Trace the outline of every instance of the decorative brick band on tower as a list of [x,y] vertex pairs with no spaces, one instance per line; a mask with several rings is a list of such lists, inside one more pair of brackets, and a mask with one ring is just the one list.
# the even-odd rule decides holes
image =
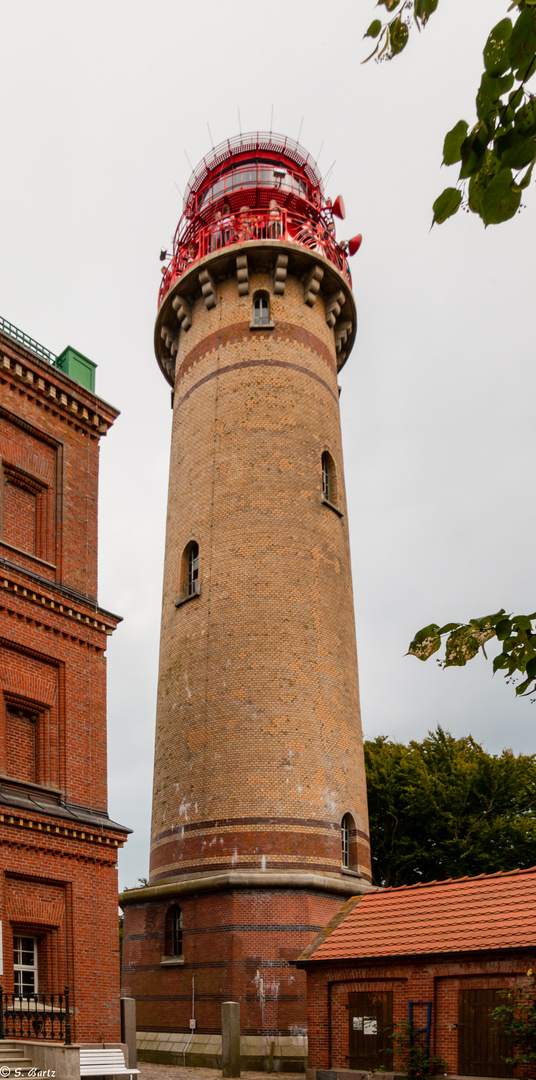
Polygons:
[[[173,389],[173,422],[162,620],[149,887],[125,893],[124,986],[138,1001],[138,1027],[147,1033],[177,1033],[171,1051],[183,1048],[192,1015],[198,1027],[187,1051],[194,1060],[214,1058],[222,1000],[240,1001],[244,1052],[251,1064],[276,1055],[284,1067],[302,1065],[306,1010],[304,976],[288,965],[349,896],[370,887],[370,860],[337,377],[355,337],[355,310],[344,248],[335,243],[331,204],[325,200],[316,167],[298,144],[272,136],[244,136],[215,150],[193,175],[163,286],[155,336],[157,360]],[[163,1053],[155,1036],[140,1047],[150,1057]]]

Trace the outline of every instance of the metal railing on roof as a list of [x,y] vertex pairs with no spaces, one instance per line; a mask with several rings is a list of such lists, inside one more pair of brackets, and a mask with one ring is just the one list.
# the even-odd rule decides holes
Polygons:
[[38,342],[9,322],[0,315],[0,331],[21,344],[47,363],[54,365],[57,358],[57,356]]

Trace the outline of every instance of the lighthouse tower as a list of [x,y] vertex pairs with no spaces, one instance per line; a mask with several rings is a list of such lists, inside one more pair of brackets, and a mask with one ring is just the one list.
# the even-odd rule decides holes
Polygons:
[[370,888],[370,863],[347,516],[343,470],[337,376],[354,342],[356,318],[347,258],[361,238],[342,246],[335,239],[334,216],[344,216],[343,199],[327,200],[315,161],[297,142],[277,135],[254,133],[227,140],[205,157],[190,178],[170,260],[164,267],[155,332],[156,358],[172,389],[173,417],[161,634],[149,886],[122,894],[125,910],[123,987],[136,999],[142,1057],[193,1062],[214,1065],[219,1046],[221,1001],[241,1002],[242,1054],[251,1069],[275,1060],[280,1068],[303,1068],[306,1016],[304,974],[289,965],[350,896]]

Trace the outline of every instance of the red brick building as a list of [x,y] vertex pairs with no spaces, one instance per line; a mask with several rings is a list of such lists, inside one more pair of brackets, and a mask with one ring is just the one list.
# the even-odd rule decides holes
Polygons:
[[119,619],[97,605],[97,507],[99,441],[119,414],[92,392],[94,365],[70,347],[58,358],[2,319],[0,322],[0,911],[3,945],[3,990],[9,992],[57,994],[69,986],[72,1015],[72,1035],[78,1042],[120,1039],[116,859],[127,830],[109,820],[107,810],[105,646]]
[[313,1080],[317,1070],[323,1070],[323,1080],[336,1080],[340,1070],[390,1071],[398,1066],[393,1057],[392,1031],[412,1018],[416,1029],[428,1029],[430,1051],[443,1059],[450,1075],[504,1077],[514,1075],[503,1059],[511,1050],[490,1021],[490,1011],[501,1002],[499,990],[527,982],[526,972],[536,966],[536,869],[376,891],[348,901],[338,914],[298,959],[296,966],[307,973],[308,1023],[308,1074]]
[[149,887],[124,893],[123,989],[137,999],[140,1055],[151,1059],[215,1063],[220,1043],[222,1000],[240,1001],[243,1056],[251,1066],[277,1061],[280,1067],[304,1067],[306,1027],[305,977],[289,965],[349,895],[370,889],[370,860],[352,591],[337,378],[355,340],[356,316],[347,257],[351,247],[336,242],[334,215],[343,216],[342,200],[327,200],[315,161],[297,142],[271,133],[255,133],[228,140],[205,157],[191,177],[170,261],[164,272],[155,335],[156,358],[173,391],[173,419],[160,656]]

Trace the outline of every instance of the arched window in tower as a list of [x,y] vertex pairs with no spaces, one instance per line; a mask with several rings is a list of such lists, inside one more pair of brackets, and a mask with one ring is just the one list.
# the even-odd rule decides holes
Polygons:
[[343,817],[341,823],[341,864],[343,869],[348,869],[357,870],[357,862],[356,829],[354,819],[350,813],[346,813]]
[[253,311],[252,326],[265,326],[270,325],[270,307],[269,294],[263,290],[255,293],[253,300]]
[[192,542],[189,546],[187,560],[187,571],[186,594],[189,598],[199,592],[199,547],[196,542]]
[[179,904],[173,904],[168,910],[166,914],[165,937],[165,952],[166,956],[176,958],[182,956],[183,920],[183,914]]
[[200,593],[199,566],[199,546],[197,542],[192,540],[187,544],[182,556],[180,569],[179,596],[175,603],[176,606],[180,606],[184,602]]
[[333,506],[338,506],[337,480],[335,466],[333,459],[328,451],[324,451],[321,458],[322,470],[322,500],[329,503]]

